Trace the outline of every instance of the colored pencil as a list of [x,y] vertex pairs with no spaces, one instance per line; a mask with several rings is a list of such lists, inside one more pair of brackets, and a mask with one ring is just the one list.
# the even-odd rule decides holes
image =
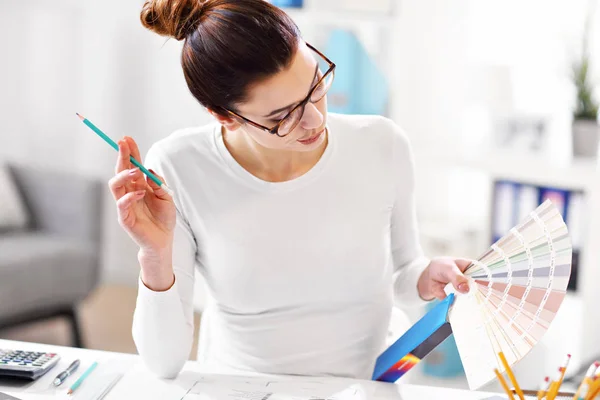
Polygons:
[[[173,198],[173,191],[165,184],[155,175],[147,169],[139,162],[132,156],[130,154],[130,159],[131,163],[135,165],[145,174],[159,186],[166,190],[169,195]],[[93,123],[83,116],[78,113],[76,113],[81,120],[86,125],[106,142],[112,147],[119,152],[118,144],[116,143],[108,136],[97,127]]]
[[540,400],[544,397],[549,387],[549,376],[546,376],[540,385],[540,388],[537,394],[537,399]]
[[507,394],[510,400],[515,400],[511,390],[510,389],[507,384],[507,383],[504,378],[496,368],[495,367],[494,371],[496,375],[498,380]]
[[600,394],[600,365],[596,370],[594,375],[591,381],[589,391],[587,396],[586,399],[593,399]]
[[600,362],[596,361],[588,367],[588,369],[582,381],[577,390],[573,400],[585,400],[589,390],[589,386],[591,383],[596,369],[600,366]]
[[554,399],[556,396],[562,384],[566,370],[570,361],[571,354],[567,354],[565,361],[559,366],[557,373],[556,379],[551,382],[550,387],[546,395],[547,399]]
[[73,384],[69,389],[67,393],[69,395],[73,393],[83,382],[91,373],[97,366],[99,364],[95,361]]
[[521,400],[525,400],[523,392],[520,387],[505,357],[503,352],[499,352],[498,354],[504,367],[509,378],[514,387],[516,392],[520,399]]

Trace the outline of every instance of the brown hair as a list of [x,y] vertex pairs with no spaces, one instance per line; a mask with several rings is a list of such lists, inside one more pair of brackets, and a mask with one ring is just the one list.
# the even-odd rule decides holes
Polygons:
[[222,115],[226,115],[225,109],[235,110],[235,106],[245,101],[249,87],[286,68],[291,62],[300,38],[300,33],[295,23],[285,12],[263,0],[151,0],[144,4],[140,17],[142,24],[147,28],[161,35],[173,37],[177,40],[185,40],[181,57],[182,68],[189,89],[194,97],[204,106]]

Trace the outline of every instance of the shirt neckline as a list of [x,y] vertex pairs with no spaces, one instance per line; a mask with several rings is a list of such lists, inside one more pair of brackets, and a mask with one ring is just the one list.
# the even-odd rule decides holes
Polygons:
[[275,192],[281,192],[293,190],[303,187],[312,182],[319,177],[330,160],[334,153],[336,141],[335,137],[328,123],[326,127],[327,131],[327,144],[323,153],[315,165],[308,171],[299,177],[283,182],[269,182],[257,177],[249,172],[237,162],[226,147],[222,133],[222,125],[217,123],[213,131],[213,136],[217,150],[221,158],[228,166],[236,176],[236,177],[257,190]]

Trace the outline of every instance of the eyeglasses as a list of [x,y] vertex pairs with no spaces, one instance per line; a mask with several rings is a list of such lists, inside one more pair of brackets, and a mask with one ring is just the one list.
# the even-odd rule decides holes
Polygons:
[[327,70],[319,80],[315,86],[311,88],[307,96],[278,122],[274,127],[268,128],[249,119],[231,110],[224,109],[229,113],[239,118],[255,127],[276,135],[280,137],[284,137],[294,130],[302,118],[308,102],[315,103],[323,99],[331,87],[334,78],[336,65],[321,52],[308,43],[305,44],[327,62],[328,66]]

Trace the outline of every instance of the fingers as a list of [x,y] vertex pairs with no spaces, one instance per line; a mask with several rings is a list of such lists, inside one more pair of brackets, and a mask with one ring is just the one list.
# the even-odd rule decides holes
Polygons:
[[138,184],[136,183],[134,191],[141,190],[145,189],[145,183],[143,177],[143,173],[137,168],[124,170],[120,172],[112,178],[110,179],[108,184],[112,194],[115,200],[118,200],[122,197],[128,192],[129,192],[128,188],[135,182],[141,182],[143,186],[141,188],[137,188]]
[[[128,136],[123,139],[119,140],[118,144],[119,148],[119,155],[117,160],[117,164],[115,168],[115,174],[118,174],[123,171],[128,170],[134,167],[131,162],[130,156],[139,161],[139,150],[134,140]],[[146,183],[144,179],[136,179],[126,183],[126,192],[134,191],[146,189],[147,187]],[[124,193],[121,193],[117,198],[121,197]],[[141,174],[140,176],[136,176],[136,178],[142,178]]]
[[123,226],[129,228],[133,227],[135,222],[135,218],[134,214],[131,210],[131,206],[137,201],[141,199],[146,195],[146,191],[142,190],[128,193],[123,196],[117,201],[118,217],[119,223]]
[[141,163],[141,158],[138,146],[137,145],[133,138],[127,136],[123,139],[127,142],[131,155],[136,160]]
[[[163,200],[167,200],[171,198],[171,197],[165,189],[157,184],[148,176],[147,175],[146,180],[146,181],[148,185],[153,191],[156,196],[157,197]],[[157,174],[154,170],[150,169],[148,170],[153,173],[156,177],[158,177],[161,182],[165,183],[165,181],[163,177]]]
[[444,291],[445,286],[446,285],[441,282],[433,281],[431,281],[428,286],[428,290],[429,296],[433,296],[433,297],[438,299],[441,300],[445,299],[446,295],[445,290]]
[[472,264],[472,260],[471,260],[460,258],[454,260],[461,272],[463,272]]
[[118,143],[119,150],[119,154],[117,159],[117,163],[115,169],[115,175],[125,170],[131,169],[130,155],[131,155],[129,147],[126,141],[120,139]]
[[445,272],[446,278],[448,282],[453,283],[452,284],[456,290],[462,293],[467,293],[469,290],[468,280],[463,274],[456,263],[454,263],[447,268]]

